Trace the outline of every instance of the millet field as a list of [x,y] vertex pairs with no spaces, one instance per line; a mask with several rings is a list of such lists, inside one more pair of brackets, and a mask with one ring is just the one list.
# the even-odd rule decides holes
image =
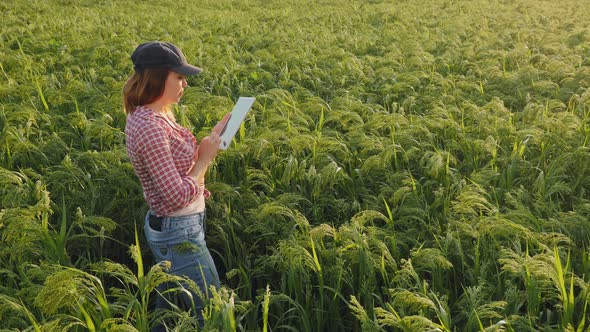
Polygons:
[[[590,0],[503,0],[202,0],[196,1],[56,0],[9,0],[0,2],[0,331],[148,331],[157,321],[165,322],[171,331],[588,331],[590,319]],[[133,71],[130,55],[138,44],[154,39],[176,43],[192,63],[205,69],[200,76],[188,78],[190,87],[174,111],[178,121],[201,139],[233,106],[239,95],[258,98],[231,147],[219,154],[208,173],[207,240],[223,284],[207,302],[202,330],[193,316],[180,310],[154,312],[155,287],[165,281],[181,282],[166,272],[166,264],[155,266],[141,229],[147,206],[126,152],[121,88]]]

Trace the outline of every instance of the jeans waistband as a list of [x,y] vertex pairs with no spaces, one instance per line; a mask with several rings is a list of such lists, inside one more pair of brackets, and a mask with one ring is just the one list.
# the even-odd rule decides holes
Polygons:
[[202,224],[205,219],[205,211],[202,212],[188,215],[178,216],[169,216],[163,217],[163,222],[167,222],[169,228],[178,228],[190,226],[194,225],[196,223],[200,223]]
[[[146,216],[145,227],[150,239],[156,242],[167,241],[179,241],[186,236],[191,236],[191,234],[200,234],[199,237],[204,237],[204,226],[206,213],[204,212],[181,216],[173,216],[157,217],[150,210]],[[160,229],[153,229],[150,225],[150,219],[154,218],[159,219],[161,224]]]

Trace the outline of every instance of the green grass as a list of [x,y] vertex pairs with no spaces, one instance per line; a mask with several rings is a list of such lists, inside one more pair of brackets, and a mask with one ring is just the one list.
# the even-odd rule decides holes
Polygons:
[[132,70],[129,55],[140,42],[158,39],[180,45],[190,61],[206,70],[198,77],[191,77],[176,119],[201,139],[243,94],[258,98],[233,146],[219,155],[207,177],[209,190],[207,240],[224,284],[207,303],[205,330],[378,331],[587,330],[590,228],[590,152],[588,148],[590,103],[590,11],[579,1],[378,1],[255,1],[148,2],[60,0],[42,1],[14,1],[0,4],[0,262],[0,330],[144,331],[159,318],[176,331],[196,329],[197,321],[179,310],[153,313],[151,292],[158,283],[172,278],[155,265],[134,225],[141,224],[147,208],[125,149],[121,89]]

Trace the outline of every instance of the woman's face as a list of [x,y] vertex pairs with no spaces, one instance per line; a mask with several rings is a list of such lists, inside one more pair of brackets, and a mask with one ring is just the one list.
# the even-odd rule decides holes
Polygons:
[[175,104],[178,103],[180,99],[183,94],[183,90],[187,85],[186,77],[184,75],[171,71],[169,71],[165,84],[164,91],[161,98],[160,98],[163,105]]

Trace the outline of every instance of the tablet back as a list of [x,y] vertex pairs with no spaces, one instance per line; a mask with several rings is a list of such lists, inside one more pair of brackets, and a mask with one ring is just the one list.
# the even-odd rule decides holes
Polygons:
[[226,150],[230,145],[233,138],[239,129],[241,124],[244,120],[255,100],[255,97],[240,97],[232,110],[230,118],[226,124],[220,135],[221,137],[220,149]]

